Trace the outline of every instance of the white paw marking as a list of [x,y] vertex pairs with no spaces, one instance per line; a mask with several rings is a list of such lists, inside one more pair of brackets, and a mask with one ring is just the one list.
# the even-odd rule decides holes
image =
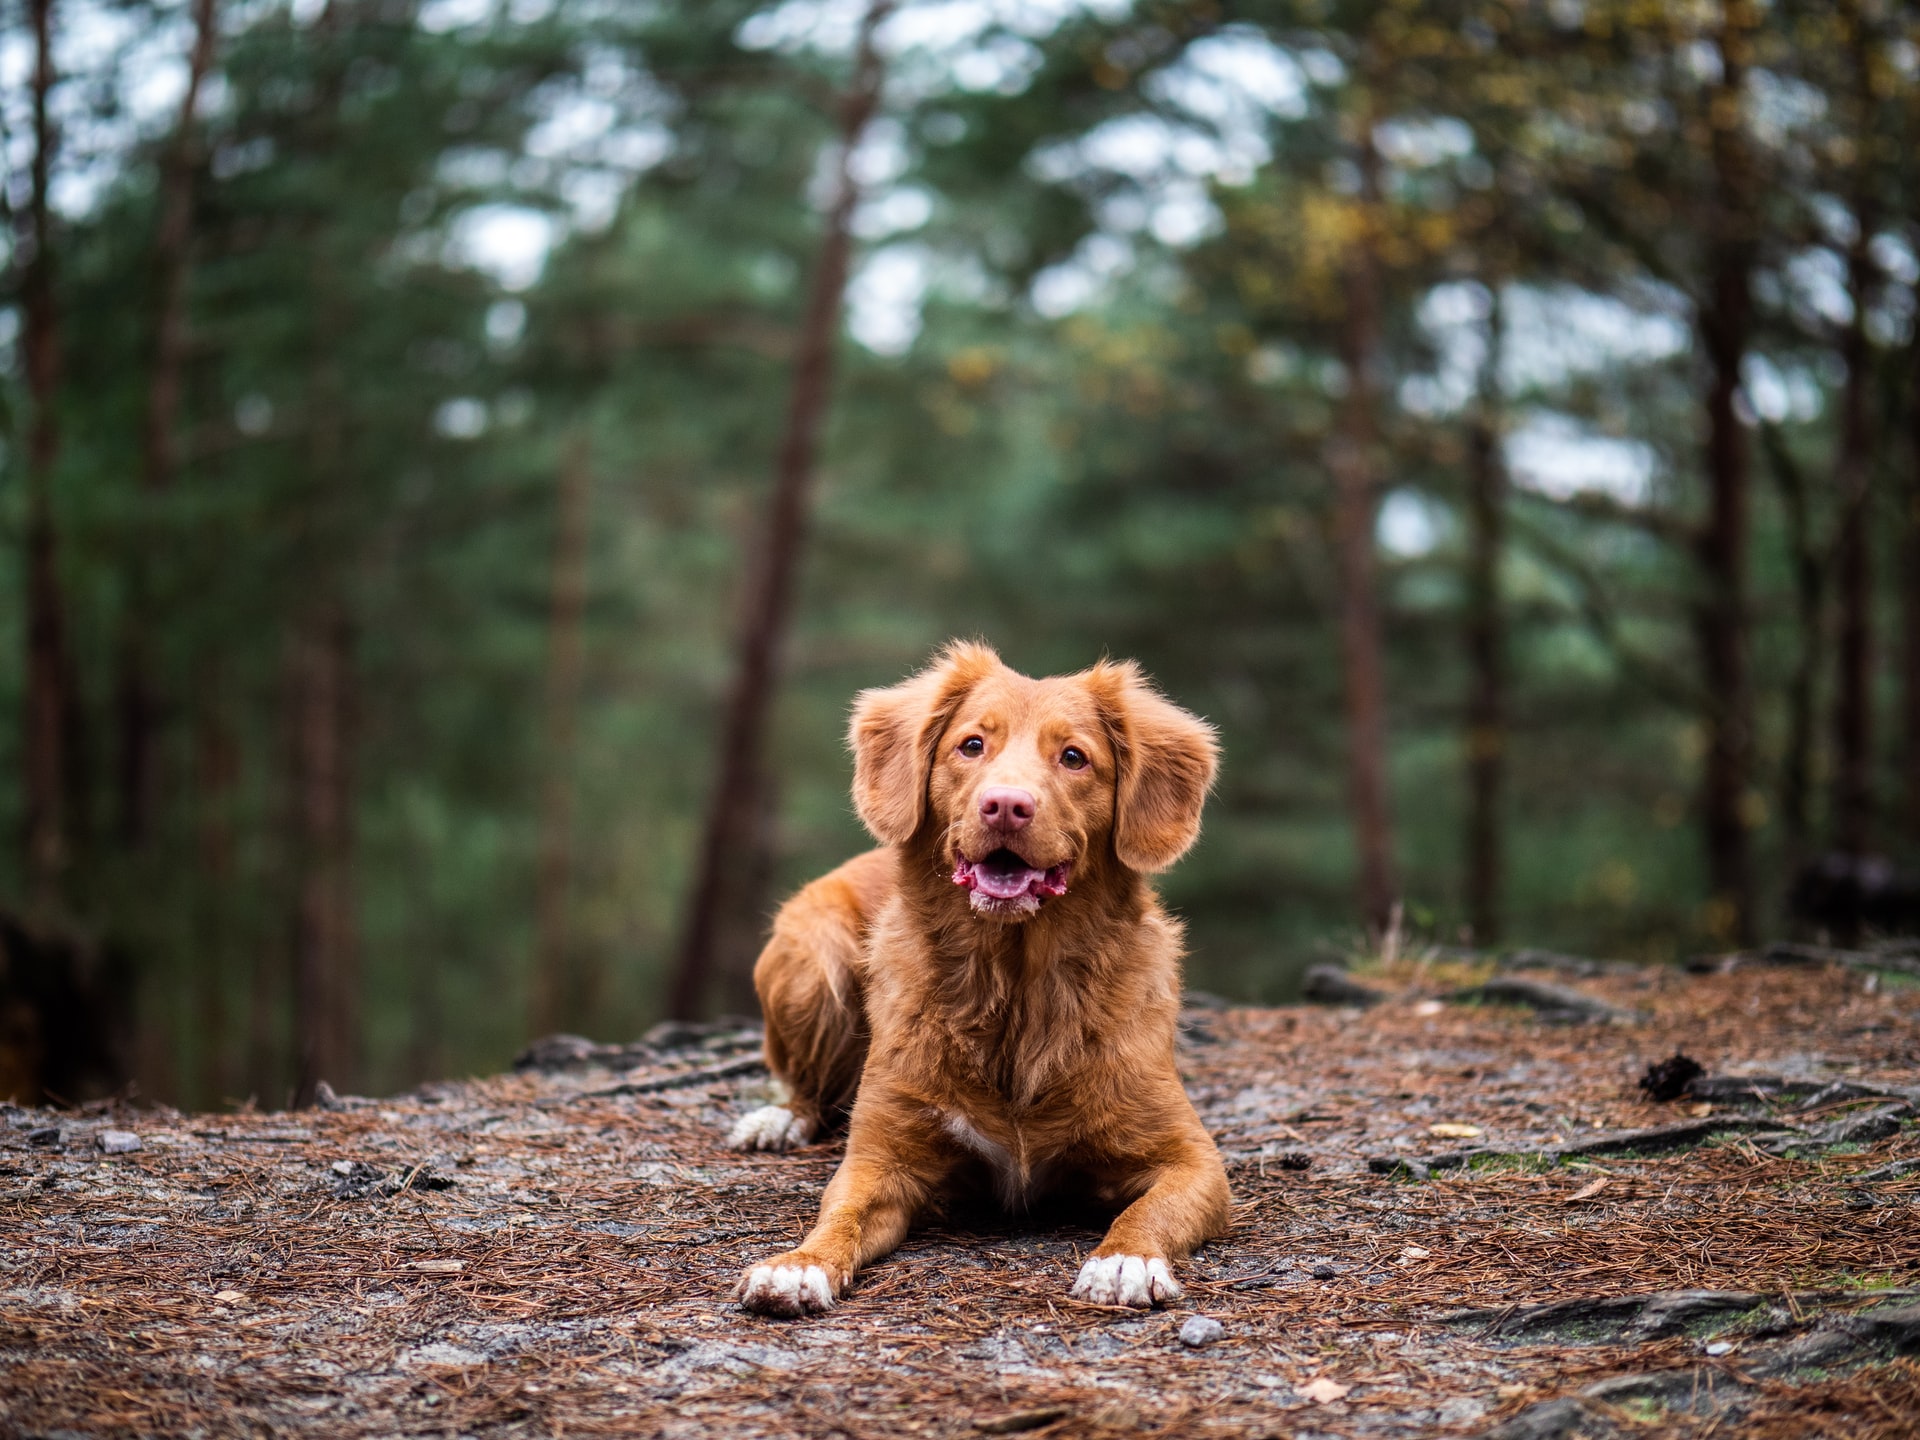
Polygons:
[[1089,1258],[1082,1266],[1072,1292],[1073,1298],[1103,1305],[1117,1305],[1143,1309],[1182,1297],[1183,1289],[1173,1278],[1165,1260],[1158,1258],[1144,1259],[1134,1255],[1115,1254]]
[[742,1281],[738,1297],[744,1308],[766,1315],[792,1317],[823,1313],[832,1307],[834,1300],[831,1283],[824,1269],[817,1265],[763,1264],[752,1267]]
[[739,1150],[786,1151],[804,1145],[812,1138],[813,1127],[811,1122],[780,1106],[765,1106],[743,1115],[733,1126],[728,1139],[729,1147]]

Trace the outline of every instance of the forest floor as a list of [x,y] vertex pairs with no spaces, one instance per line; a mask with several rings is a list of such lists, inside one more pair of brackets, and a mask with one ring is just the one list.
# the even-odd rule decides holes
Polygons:
[[[1558,1024],[1498,989],[1448,999],[1493,970],[1432,961],[1363,976],[1393,993],[1375,1007],[1190,1010],[1181,1055],[1188,1087],[1225,1154],[1237,1204],[1234,1233],[1179,1267],[1187,1297],[1169,1312],[1119,1313],[1066,1298],[1098,1230],[1073,1220],[959,1221],[921,1228],[827,1316],[785,1323],[743,1314],[728,1298],[739,1268],[801,1236],[841,1150],[834,1141],[787,1156],[739,1156],[720,1145],[729,1120],[765,1095],[748,1031],[712,1030],[541,1069],[298,1113],[196,1115],[116,1106],[0,1113],[0,1433],[16,1436],[235,1435],[1098,1436],[1915,1435],[1920,1427],[1920,987],[1872,968],[1753,965],[1713,974],[1603,967],[1534,976],[1617,1006],[1608,1019]],[[1657,1104],[1635,1082],[1679,1049],[1707,1067],[1691,1094]],[[1196,1315],[1224,1327],[1213,1343],[1189,1348],[1177,1332]]]

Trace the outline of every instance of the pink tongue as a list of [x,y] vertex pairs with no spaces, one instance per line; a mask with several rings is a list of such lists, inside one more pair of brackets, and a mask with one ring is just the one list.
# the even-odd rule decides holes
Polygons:
[[1031,868],[1002,870],[976,864],[972,869],[975,887],[981,892],[998,899],[1012,899],[1025,895],[1033,882],[1042,877],[1042,872]]

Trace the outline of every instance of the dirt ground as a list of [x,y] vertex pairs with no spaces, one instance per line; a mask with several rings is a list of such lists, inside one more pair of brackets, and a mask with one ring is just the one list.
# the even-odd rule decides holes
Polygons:
[[[1920,1435],[1920,1096],[1920,985],[1870,968],[1758,965],[1712,974],[1598,968],[1526,975],[1618,1006],[1611,1019],[1559,1024],[1524,1006],[1447,998],[1493,969],[1429,961],[1362,977],[1393,994],[1375,1007],[1190,1010],[1181,1052],[1188,1087],[1226,1156],[1238,1208],[1235,1232],[1180,1267],[1188,1296],[1170,1312],[1122,1313],[1070,1302],[1066,1291],[1099,1231],[1071,1217],[954,1218],[918,1231],[826,1317],[787,1323],[742,1314],[728,1296],[740,1266],[795,1243],[840,1153],[835,1141],[788,1156],[739,1156],[719,1144],[729,1119],[766,1095],[747,1032],[690,1033],[577,1063],[294,1114],[191,1115],[116,1107],[0,1114],[0,1433],[14,1436],[227,1435],[1231,1436]],[[1692,1094],[1658,1104],[1635,1081],[1679,1049],[1706,1067]],[[1194,1315],[1220,1321],[1219,1339],[1191,1348],[1177,1334]]]

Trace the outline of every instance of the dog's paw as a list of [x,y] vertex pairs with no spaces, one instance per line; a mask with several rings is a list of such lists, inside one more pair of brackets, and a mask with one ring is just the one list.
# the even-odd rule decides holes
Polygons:
[[732,1128],[728,1141],[730,1148],[746,1151],[786,1151],[805,1145],[813,1136],[813,1123],[781,1106],[764,1106],[742,1116]]
[[1144,1309],[1180,1298],[1184,1290],[1173,1278],[1165,1260],[1124,1254],[1091,1257],[1084,1263],[1071,1293],[1073,1298],[1096,1304],[1125,1306]]
[[804,1254],[793,1254],[751,1267],[744,1273],[734,1295],[744,1309],[765,1315],[790,1318],[823,1313],[832,1307],[836,1298],[836,1287],[828,1271],[821,1265],[808,1262]]

